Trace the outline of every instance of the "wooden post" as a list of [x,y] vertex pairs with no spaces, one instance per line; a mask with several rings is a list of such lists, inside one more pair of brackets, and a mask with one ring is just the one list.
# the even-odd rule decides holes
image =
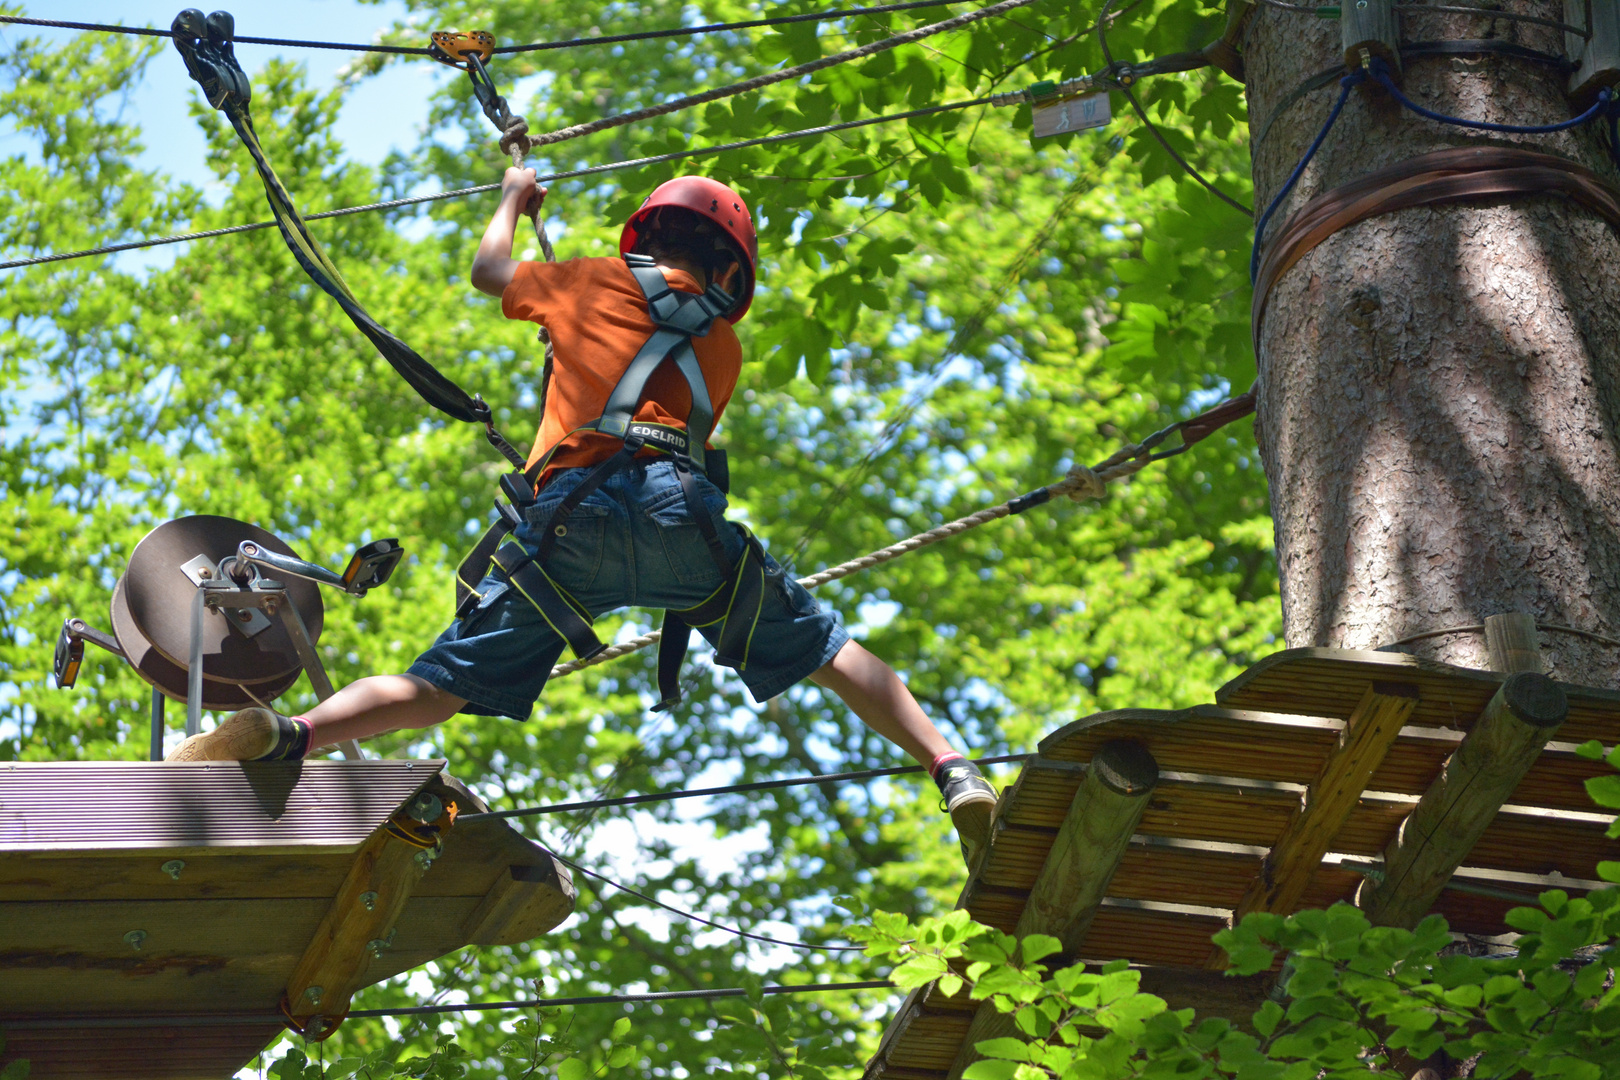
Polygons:
[[[1336,746],[1263,863],[1261,874],[1254,880],[1233,912],[1234,925],[1250,912],[1261,911],[1289,914],[1296,908],[1335,836],[1341,831],[1372,775],[1420,698],[1416,688],[1407,684],[1375,682],[1367,688],[1348,720]],[[1223,949],[1215,948],[1207,965],[1212,969],[1223,969],[1228,961]]]
[[[1063,956],[1072,958],[1081,945],[1144,811],[1158,777],[1158,764],[1142,744],[1127,739],[1107,742],[1097,749],[1029,897],[1014,933],[1020,938],[1037,933],[1051,935],[1063,943]],[[978,1059],[975,1043],[1016,1033],[1011,1015],[1001,1013],[988,1001],[981,1003],[948,1077],[958,1080],[967,1066]]]
[[1602,87],[1620,84],[1620,0],[1564,0],[1565,23],[1575,26],[1585,26],[1590,36],[1585,37],[1569,32],[1565,33],[1567,58],[1577,66],[1569,78],[1568,91],[1578,108],[1585,109],[1593,103]]
[[1404,822],[1386,852],[1382,882],[1363,881],[1356,900],[1374,924],[1412,928],[1427,914],[1441,891],[1535,761],[1541,749],[1568,714],[1568,705],[1562,686],[1538,672],[1524,671],[1510,675]]
[[[401,834],[418,834],[420,827],[406,818],[404,809],[389,823],[375,831],[362,847],[288,982],[284,1005],[288,1016],[309,1039],[325,1039],[342,1020],[354,991],[365,984],[363,973],[370,962],[390,946],[394,927],[415,886],[432,863],[433,851],[401,838]],[[451,816],[444,813],[434,824],[441,830],[449,827]]]
[[1401,72],[1399,28],[1392,0],[1342,0],[1340,23],[1344,59],[1347,69],[1353,71],[1363,66],[1363,50],[1370,56],[1382,58],[1388,66],[1392,78],[1398,80]]
[[1539,636],[1534,616],[1522,611],[1486,617],[1484,624],[1489,662],[1492,670],[1510,674],[1521,672],[1545,673],[1539,642]]

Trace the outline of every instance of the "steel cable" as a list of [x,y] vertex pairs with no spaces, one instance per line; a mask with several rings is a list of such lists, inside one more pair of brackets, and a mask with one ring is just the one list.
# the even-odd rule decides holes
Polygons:
[[[696,797],[755,792],[803,786],[850,782],[927,772],[923,766],[901,766],[886,768],[811,775],[705,788],[606,798],[458,815],[458,821],[465,822],[490,818],[508,819],[540,816],[557,813],[650,803]],[[973,759],[979,765],[1023,762],[1037,755],[1031,754],[1014,754]]]
[[547,146],[648,119],[687,109],[811,74],[824,69],[861,59],[1035,3],[1037,0],[1001,0],[996,4],[921,27],[850,50],[725,86],[624,113],[566,127],[531,138],[530,147]]
[[[983,97],[765,136],[713,146],[630,159],[538,176],[536,183],[545,183],[642,167],[758,146],[778,143],[989,104],[993,98]],[[274,220],[102,246],[95,248],[0,262],[0,271],[273,228]],[[305,215],[305,221],[320,220],[464,197],[499,190],[500,182],[409,197]]]
[[[734,997],[748,997],[749,991],[744,988],[715,988],[697,990],[653,992],[638,994],[599,995],[564,998],[519,1000],[411,1007],[391,1009],[353,1010],[346,1014],[348,1019],[428,1015],[456,1012],[495,1011],[603,1004],[620,1004]],[[852,982],[792,985],[772,985],[759,988],[759,994],[776,995],[895,988],[890,980],[867,980]]]
[[[1217,187],[1197,170],[1173,147],[1152,121],[1132,90],[1121,83],[1119,88],[1136,114],[1166,152],[1185,172],[1213,195],[1231,207],[1252,218],[1254,214],[1253,208],[1243,204]],[[1109,69],[1113,69],[1115,64],[1107,39],[1105,25],[1114,0],[1104,0],[1096,25],[1099,46]]]
[[637,890],[633,889],[567,858],[548,848],[548,854],[569,868],[680,917],[741,938],[768,944],[807,951],[841,952],[848,951],[863,951],[865,946],[828,944],[824,945],[782,940],[723,925],[691,912],[665,903]]
[[[499,47],[493,51],[498,55],[508,55],[749,29],[809,22],[833,21],[846,18],[949,5],[960,0],[910,0],[901,3],[824,11],[733,22],[595,36]],[[418,47],[243,36],[236,36],[234,43],[400,55],[433,56],[428,47]],[[51,28],[157,37],[173,37],[172,30],[0,15],[0,23]]]

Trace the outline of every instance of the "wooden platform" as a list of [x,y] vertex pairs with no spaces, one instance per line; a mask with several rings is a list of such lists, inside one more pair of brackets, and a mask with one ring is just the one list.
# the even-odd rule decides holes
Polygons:
[[310,1014],[321,1002],[340,1015],[351,992],[473,943],[492,945],[530,940],[555,926],[572,912],[575,894],[569,874],[549,854],[498,819],[463,822],[444,829],[441,853],[433,859],[389,832],[389,821],[424,791],[468,814],[486,808],[435,761],[366,760],[263,764],[75,763],[0,765],[0,1027],[7,1041],[0,1063],[27,1057],[34,1077],[223,1078],[235,1073],[283,1030],[276,1011],[285,993]]
[[[978,920],[1013,933],[1025,912],[1095,753],[1113,740],[1130,740],[1148,749],[1160,772],[1098,907],[1085,920],[1071,958],[1102,961],[1124,958],[1144,967],[1143,985],[1178,1006],[1246,1020],[1264,997],[1264,977],[1246,981],[1224,977],[1209,937],[1229,923],[1234,910],[1297,910],[1355,898],[1364,878],[1378,876],[1399,827],[1509,676],[1451,667],[1395,653],[1301,649],[1275,654],[1220,689],[1216,704],[1179,711],[1123,710],[1091,716],[1051,734],[999,802],[993,843],[958,901]],[[1573,746],[1595,737],[1612,745],[1620,736],[1620,692],[1564,685],[1569,715],[1485,830],[1434,906],[1456,932],[1492,936],[1507,933],[1502,915],[1552,886],[1577,893],[1599,887],[1595,865],[1617,851],[1584,788],[1584,780],[1609,770],[1575,755]],[[924,988],[907,997],[866,1071],[867,1080],[942,1080],[959,1075],[977,1003]],[[1395,705],[1384,715],[1388,733],[1359,762],[1347,721],[1366,724],[1370,702]],[[1288,875],[1281,846],[1310,859],[1297,880],[1297,899],[1271,905]],[[1316,811],[1333,801],[1332,783],[1354,778],[1340,814]],[[1326,820],[1320,855],[1302,835]]]

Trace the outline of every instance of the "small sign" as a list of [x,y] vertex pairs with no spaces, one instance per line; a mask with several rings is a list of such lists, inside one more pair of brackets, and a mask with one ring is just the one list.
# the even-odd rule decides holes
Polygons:
[[1108,91],[1103,91],[1085,96],[1065,98],[1052,102],[1035,106],[1033,110],[1033,138],[1040,138],[1106,126],[1112,120]]

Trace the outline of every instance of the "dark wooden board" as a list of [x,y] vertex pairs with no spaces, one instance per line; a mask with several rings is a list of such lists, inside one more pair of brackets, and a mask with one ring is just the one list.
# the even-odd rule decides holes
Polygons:
[[[275,1034],[278,1025],[266,1025],[367,837],[419,790],[426,789],[472,813],[485,808],[473,794],[440,773],[442,762],[365,761],[289,765],[93,763],[0,766],[0,1021],[16,1055],[29,1046],[57,1061],[36,1076],[115,1076],[132,1080],[231,1075]],[[576,894],[567,873],[541,848],[499,819],[456,824],[443,836],[443,850],[401,908],[388,949],[360,961],[359,986],[389,978],[466,946],[473,925],[483,928],[478,940],[502,943],[531,940],[568,916]],[[138,1054],[147,1037],[125,1038],[137,1017],[152,1013],[174,1052]],[[61,1020],[87,1014],[78,1042]],[[495,917],[486,901],[498,884],[507,890]],[[131,930],[145,931],[138,950],[125,937]],[[202,1024],[179,1023],[176,1014],[203,1018]]]
[[[1240,1013],[1264,994],[1258,983],[1235,995],[1202,982],[1214,932],[1224,926],[1339,740],[1345,721],[1373,681],[1413,684],[1421,696],[1305,886],[1301,904],[1315,908],[1354,898],[1365,869],[1376,869],[1395,832],[1505,677],[1423,661],[1401,654],[1306,649],[1277,653],[1222,688],[1215,704],[1180,710],[1120,710],[1084,718],[1049,735],[1001,799],[992,847],[967,884],[960,902],[976,919],[1009,932],[1016,926],[1094,752],[1110,739],[1137,739],[1156,757],[1162,776],[1080,952],[1097,961],[1125,958],[1144,966],[1144,984],[1212,1016]],[[1596,864],[1620,852],[1584,791],[1585,781],[1608,770],[1573,753],[1577,744],[1592,738],[1620,742],[1620,692],[1566,685],[1571,715],[1496,816],[1434,906],[1456,932],[1492,937],[1506,933],[1505,913],[1552,886],[1576,892],[1596,886]],[[868,1080],[943,1080],[961,1047],[966,1021],[921,1023],[939,1004],[914,994],[897,1016],[867,1071]]]
[[[1414,724],[1467,730],[1506,676],[1498,673],[1451,666],[1400,653],[1304,648],[1283,651],[1261,660],[1216,692],[1216,703],[1225,707],[1343,718],[1349,714],[1364,687],[1375,680],[1394,680],[1417,685],[1422,698],[1410,722]],[[1575,744],[1596,738],[1611,745],[1620,739],[1620,691],[1564,684],[1571,712],[1557,737]]]

